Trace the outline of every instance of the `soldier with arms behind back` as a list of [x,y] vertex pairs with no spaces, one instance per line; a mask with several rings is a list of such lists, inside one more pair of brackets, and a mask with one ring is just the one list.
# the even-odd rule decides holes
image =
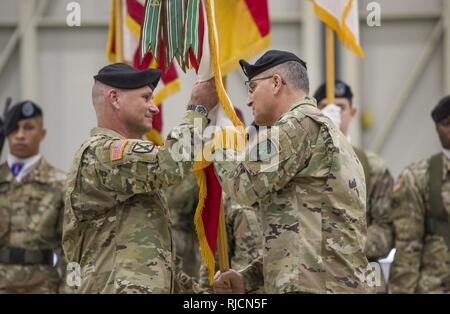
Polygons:
[[[7,161],[0,166],[0,293],[51,293],[64,292],[64,282],[65,265],[61,246],[64,190],[65,174],[48,163],[40,153],[40,145],[46,134],[43,124],[43,114],[41,108],[31,101],[22,101],[6,111],[3,130],[9,145],[9,153],[7,157]],[[58,264],[54,267],[54,253],[58,256]]]
[[389,290],[393,293],[450,293],[450,222],[449,218],[450,208],[450,96],[445,96],[432,111],[432,116],[442,147],[443,151],[428,158],[414,163],[404,169],[399,176],[394,186],[393,215],[396,253],[390,271]]

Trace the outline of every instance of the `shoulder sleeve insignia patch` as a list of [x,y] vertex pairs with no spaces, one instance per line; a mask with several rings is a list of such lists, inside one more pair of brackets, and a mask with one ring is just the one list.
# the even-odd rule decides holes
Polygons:
[[120,141],[116,141],[111,144],[110,153],[110,161],[114,161],[122,159],[124,150],[128,142],[128,140],[118,140]]
[[276,155],[277,153],[278,155],[278,150],[276,146],[271,140],[268,139],[264,141],[257,144],[257,160],[260,161],[265,161],[270,159]]
[[155,146],[154,144],[145,142],[138,142],[133,146],[132,151],[132,152],[139,153],[150,153],[154,150]]

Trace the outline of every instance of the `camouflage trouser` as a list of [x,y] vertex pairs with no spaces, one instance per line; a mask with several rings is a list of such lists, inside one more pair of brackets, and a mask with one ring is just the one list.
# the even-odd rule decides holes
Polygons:
[[11,293],[18,293],[22,294],[27,293],[57,293],[60,280],[59,281],[59,276],[55,268],[49,266],[37,265],[26,266],[22,265],[10,265],[0,264],[0,294]]

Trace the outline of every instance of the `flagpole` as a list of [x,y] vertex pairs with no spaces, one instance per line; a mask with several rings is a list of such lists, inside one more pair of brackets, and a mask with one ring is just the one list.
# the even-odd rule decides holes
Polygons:
[[114,2],[115,13],[116,11],[115,18],[115,22],[116,26],[115,31],[115,40],[116,58],[116,62],[123,62],[124,58],[123,53],[123,31],[122,26],[123,28],[122,17],[122,0],[113,0]]
[[334,40],[334,35],[333,31],[330,27],[326,25],[326,95],[328,104],[334,104],[335,100],[334,98],[335,92],[335,54],[334,47],[335,49]]
[[[215,24],[213,20],[214,18],[214,14],[212,8],[212,0],[205,0],[206,19],[208,27],[208,36],[210,47],[212,62],[212,68],[219,100],[221,103],[225,112],[230,118],[235,126],[243,124],[237,117],[233,109],[230,101],[226,93],[220,70],[218,53],[217,48]],[[227,235],[225,225],[225,218],[222,200],[221,201],[217,239],[217,244],[219,256],[219,265],[221,272],[229,271],[229,263],[227,243]]]
[[229,265],[228,248],[226,229],[224,209],[223,203],[223,199],[221,199],[220,203],[219,224],[217,240],[219,259],[219,266],[221,273],[228,271],[230,267]]
[[[218,235],[217,239],[219,256],[219,266],[221,273],[228,271],[230,267],[229,262],[228,249],[227,236],[225,220],[225,215],[224,210],[225,210],[223,202],[223,197],[221,197],[220,205],[219,222]],[[224,89],[227,90],[228,81],[227,79],[227,75],[222,77]]]

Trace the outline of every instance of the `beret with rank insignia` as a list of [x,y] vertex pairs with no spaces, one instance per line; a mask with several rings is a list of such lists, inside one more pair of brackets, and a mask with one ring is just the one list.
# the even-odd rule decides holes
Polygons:
[[16,130],[18,126],[19,121],[32,118],[43,115],[41,108],[36,104],[32,101],[26,100],[27,101],[20,102],[11,107],[5,114],[4,121],[4,130],[5,136],[7,136]]
[[[351,89],[349,85],[344,82],[340,80],[335,80],[335,97],[338,98],[346,98],[352,103],[353,94]],[[323,83],[316,91],[314,94],[314,97],[318,103],[322,100],[326,98],[326,83]]]

